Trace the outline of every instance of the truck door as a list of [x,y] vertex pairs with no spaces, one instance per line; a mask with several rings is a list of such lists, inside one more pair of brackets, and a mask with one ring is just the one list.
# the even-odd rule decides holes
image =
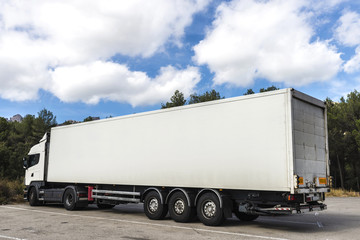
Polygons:
[[[307,183],[317,187],[324,187],[327,185],[325,180],[328,176],[328,162],[326,124],[326,113],[325,109],[295,98],[293,102],[293,106],[294,112],[293,116],[294,124],[295,160],[295,174],[302,178],[301,181],[300,186],[307,187]],[[321,182],[323,178],[325,182]]]
[[36,179],[38,181],[40,172],[39,165],[38,165],[40,158],[40,154],[31,154],[33,155],[29,155],[28,158],[27,163],[28,161],[28,168],[26,172],[26,176],[25,177],[30,180],[30,182]]
[[45,153],[45,141],[44,141],[32,147],[28,155],[27,162],[27,164],[25,174],[25,185],[29,186],[31,182],[36,181],[44,181],[44,173]]

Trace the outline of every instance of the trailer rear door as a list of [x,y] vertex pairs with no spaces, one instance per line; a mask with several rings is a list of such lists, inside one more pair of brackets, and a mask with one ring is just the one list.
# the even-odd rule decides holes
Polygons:
[[301,178],[299,186],[304,188],[311,186],[323,187],[327,186],[328,168],[327,132],[326,113],[325,104],[319,100],[306,96],[298,92],[294,92],[292,101],[293,111],[293,120],[294,156],[295,161],[294,168],[294,173]]

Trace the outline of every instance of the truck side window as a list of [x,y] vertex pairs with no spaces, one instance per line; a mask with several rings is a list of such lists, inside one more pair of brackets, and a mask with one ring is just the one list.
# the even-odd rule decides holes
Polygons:
[[38,164],[40,156],[40,154],[35,154],[33,155],[29,155],[29,166],[27,167],[31,167],[37,164]]

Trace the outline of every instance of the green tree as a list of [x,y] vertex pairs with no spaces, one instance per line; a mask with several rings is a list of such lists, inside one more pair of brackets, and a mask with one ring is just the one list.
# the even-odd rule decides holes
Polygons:
[[340,101],[342,118],[343,118],[341,122],[344,134],[344,140],[346,145],[345,158],[345,180],[347,187],[353,189],[360,190],[360,182],[359,184],[360,172],[360,93],[355,90],[348,94],[346,99],[341,97]]
[[42,120],[46,128],[49,129],[52,127],[56,126],[57,124],[56,120],[56,116],[54,116],[52,112],[44,108],[39,112],[38,113],[38,118]]
[[21,122],[7,122],[5,118],[0,118],[0,178],[4,178],[12,180],[19,179],[24,175],[24,171],[22,167],[22,158],[26,156],[33,145],[37,144],[44,134],[52,127],[56,125],[56,117],[50,111],[43,109],[38,113],[38,117],[36,118],[32,115],[26,115]]
[[38,143],[41,138],[43,134],[42,132],[40,135],[40,131],[35,128],[35,117],[32,115],[26,115],[23,119],[21,123],[15,122],[11,123],[12,125],[12,130],[9,136],[8,142],[7,144],[8,148],[11,153],[9,157],[9,161],[8,172],[6,178],[13,179],[19,179],[24,173],[22,166],[22,160],[27,154],[32,146]]
[[190,104],[199,103],[204,102],[216,100],[224,98],[225,97],[221,97],[219,92],[218,92],[213,89],[209,93],[207,90],[204,94],[200,95],[195,94],[197,93],[190,95],[189,105]]
[[70,120],[68,120],[59,125],[70,125],[76,123]]
[[10,161],[9,161],[11,153],[8,147],[4,141],[0,141],[0,178],[4,178],[8,175],[9,171]]
[[[265,88],[261,88],[259,91],[259,93],[269,92],[270,91],[279,90],[279,88],[278,88],[273,85],[272,86]],[[252,90],[254,89],[247,89],[247,92],[242,95],[249,95],[254,94],[256,93]]]
[[341,113],[340,104],[332,101],[331,99],[327,98],[325,102],[327,107],[328,134],[329,149],[330,149],[329,153],[329,157],[331,161],[331,174],[334,178],[334,184],[338,187],[345,188],[344,183],[344,172],[345,172],[344,168],[345,150],[346,146],[344,144],[344,134],[341,123],[342,119]]
[[87,122],[95,120],[92,118],[94,117],[89,116],[87,117],[83,120],[83,122]]
[[266,88],[261,88],[259,92],[261,93],[266,92],[277,90],[279,90],[279,88],[278,88],[273,85],[272,86],[265,89]]
[[183,93],[178,90],[177,89],[174,93],[174,95],[170,98],[170,102],[166,102],[165,104],[161,104],[161,109],[169,108],[178,106],[182,106],[185,105],[186,101],[186,99],[184,97]]
[[360,166],[360,94],[355,90],[347,95],[347,98],[341,98],[338,103],[334,102],[329,99],[326,100],[328,115],[328,134],[331,165],[331,172],[335,179],[335,183],[337,187],[360,190],[359,182]]
[[248,95],[255,94],[255,92],[251,89],[247,89],[247,92],[242,95]]
[[10,156],[10,152],[8,147],[7,144],[7,140],[9,136],[11,129],[11,124],[4,118],[0,117],[0,178],[4,178],[8,172],[8,168],[10,164],[9,160]]
[[1,117],[0,118],[0,142],[2,142],[6,141],[9,135],[11,129],[10,124],[5,118]]
[[39,112],[38,113],[38,117],[35,119],[33,129],[34,127],[35,135],[40,140],[45,133],[50,131],[51,127],[53,127],[57,125],[56,119],[56,115],[55,117],[52,112],[44,108]]

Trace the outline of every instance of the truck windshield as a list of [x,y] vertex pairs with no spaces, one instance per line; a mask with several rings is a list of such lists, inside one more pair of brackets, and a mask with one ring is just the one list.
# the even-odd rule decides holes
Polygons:
[[40,156],[40,154],[35,154],[33,155],[29,155],[28,166],[29,167],[31,167],[37,164],[38,164]]

